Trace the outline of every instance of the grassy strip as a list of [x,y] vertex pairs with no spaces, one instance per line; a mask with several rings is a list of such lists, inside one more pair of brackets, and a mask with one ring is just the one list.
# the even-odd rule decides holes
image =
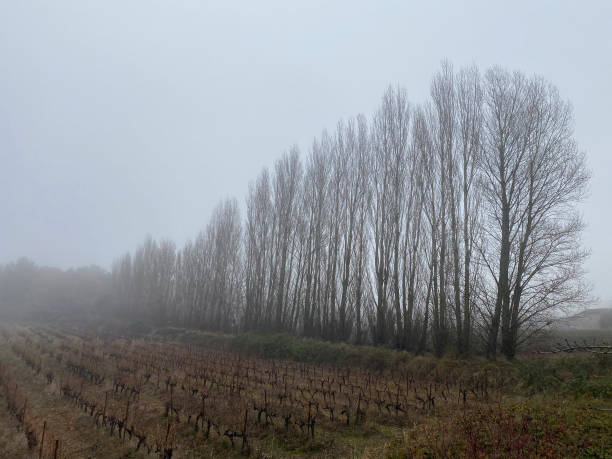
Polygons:
[[570,402],[558,398],[544,397],[529,400],[517,401],[507,401],[465,413],[453,413],[444,419],[429,418],[424,423],[406,431],[393,442],[383,456],[395,458],[416,457],[483,457],[506,458],[541,457],[612,458],[612,414],[593,410],[588,402],[582,399]]

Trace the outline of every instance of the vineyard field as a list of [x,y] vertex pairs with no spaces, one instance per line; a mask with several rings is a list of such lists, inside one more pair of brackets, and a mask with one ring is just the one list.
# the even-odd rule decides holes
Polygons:
[[437,457],[458,456],[481,457],[612,457],[612,363],[609,356],[582,355],[562,356],[530,355],[513,362],[419,357],[385,368],[319,365],[288,360],[264,359],[245,352],[143,337],[100,337],[91,332],[48,326],[5,326],[0,329],[0,457],[68,458],[91,457],[111,458],[282,457]]

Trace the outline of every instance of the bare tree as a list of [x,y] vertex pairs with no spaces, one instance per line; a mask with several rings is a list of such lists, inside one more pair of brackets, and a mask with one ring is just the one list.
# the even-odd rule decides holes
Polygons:
[[364,302],[366,296],[364,283],[368,273],[369,258],[368,251],[370,238],[367,225],[372,199],[372,190],[370,184],[369,173],[372,166],[371,141],[365,116],[358,116],[357,121],[357,162],[355,166],[358,170],[356,179],[359,184],[359,189],[357,193],[359,197],[356,211],[357,229],[357,240],[355,248],[356,257],[355,268],[354,308],[355,312],[355,342],[361,343],[363,339],[362,327]]
[[[388,316],[389,299],[390,289],[392,289],[392,298],[395,315],[395,329],[400,338],[397,342],[401,342],[401,333],[403,329],[400,302],[400,284],[399,277],[400,255],[400,241],[404,213],[403,202],[405,193],[404,175],[406,171],[406,160],[409,136],[410,109],[404,89],[389,87],[383,98],[382,105],[374,119],[373,126],[374,175],[373,180],[374,197],[372,219],[374,238],[374,266],[377,292],[376,309],[375,342],[381,344],[387,342],[390,332],[393,328]],[[388,284],[390,274],[392,282]]]
[[579,152],[572,137],[572,117],[569,105],[561,100],[555,88],[538,78],[529,80],[519,73],[511,74],[504,70],[497,68],[487,71],[485,96],[486,108],[485,127],[486,137],[483,173],[485,177],[483,189],[488,206],[490,224],[487,228],[487,251],[497,250],[498,265],[487,264],[497,288],[495,308],[490,319],[487,351],[489,355],[495,355],[501,321],[502,351],[508,358],[515,355],[520,326],[536,319],[549,310],[572,301],[580,301],[584,292],[580,284],[580,264],[586,254],[580,250],[578,237],[582,226],[573,206],[583,196],[588,178],[583,154]]
[[286,280],[288,273],[288,262],[291,236],[294,226],[298,195],[302,177],[302,168],[298,151],[295,147],[276,162],[273,190],[274,194],[274,209],[277,221],[276,241],[275,245],[278,252],[278,283],[276,287],[275,312],[274,327],[280,330],[285,319],[286,305],[284,301],[288,286]]
[[254,185],[251,185],[247,199],[247,215],[245,237],[245,290],[246,288],[244,329],[257,329],[263,326],[264,316],[264,307],[267,301],[267,287],[270,274],[267,261],[272,247],[271,235],[272,231],[272,210],[271,193],[269,172],[265,168],[259,176]]
[[[434,321],[438,329],[435,335],[435,346],[437,355],[445,351],[448,339],[447,308],[448,308],[447,289],[448,278],[447,274],[448,240],[447,212],[451,217],[451,228],[450,235],[452,239],[453,249],[457,249],[456,226],[456,206],[453,183],[454,177],[454,152],[456,140],[455,135],[455,103],[453,70],[449,63],[444,63],[440,72],[434,76],[431,89],[433,113],[431,124],[432,138],[437,157],[437,169],[439,177],[439,198],[438,202],[439,224],[439,245],[437,259],[438,287],[437,294],[438,298],[437,316]],[[456,326],[460,327],[461,321],[459,308],[455,306]],[[455,268],[455,297],[457,297],[457,272]],[[458,257],[455,253],[453,257],[456,263]]]
[[457,99],[458,128],[461,171],[460,182],[462,190],[463,236],[463,337],[458,336],[459,347],[464,353],[469,353],[471,349],[473,299],[471,293],[474,272],[471,267],[473,258],[473,249],[480,225],[480,199],[477,187],[478,169],[482,148],[482,125],[483,121],[482,102],[483,97],[478,69],[475,66],[459,71],[456,91]]
[[308,230],[308,235],[306,241],[306,262],[304,268],[306,272],[306,284],[303,326],[305,335],[313,335],[318,334],[321,328],[321,282],[322,260],[324,256],[324,222],[327,213],[326,198],[329,181],[329,169],[327,158],[318,141],[315,140],[307,162],[307,167],[304,185],[304,205],[305,218]]

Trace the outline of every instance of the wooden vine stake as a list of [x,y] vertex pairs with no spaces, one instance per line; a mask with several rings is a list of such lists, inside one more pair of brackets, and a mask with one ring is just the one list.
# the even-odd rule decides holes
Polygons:
[[26,427],[25,426],[25,420],[28,401],[27,397],[26,396],[22,412],[22,421],[21,419],[22,426]]
[[130,402],[128,399],[126,406],[126,410],[124,418],[124,422],[127,422],[128,417],[129,413]]
[[53,459],[57,459],[58,452],[59,446],[59,439],[56,439],[55,444],[53,456]]
[[169,420],[172,416],[173,408],[173,387],[171,383],[170,388],[170,405],[169,416]]
[[40,447],[39,452],[39,459],[41,459],[42,458],[44,442],[46,429],[46,421],[44,421]]

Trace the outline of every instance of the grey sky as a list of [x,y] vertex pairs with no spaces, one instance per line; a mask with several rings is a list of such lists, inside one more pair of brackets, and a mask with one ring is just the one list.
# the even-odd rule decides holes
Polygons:
[[146,235],[170,238],[181,244],[204,227],[215,204],[224,197],[236,196],[242,204],[249,183],[263,166],[270,166],[281,153],[296,142],[304,153],[313,138],[324,128],[333,129],[338,120],[361,113],[372,115],[388,83],[404,84],[413,102],[423,101],[428,95],[430,79],[445,57],[457,67],[474,62],[482,69],[494,64],[544,76],[558,86],[563,97],[573,101],[577,139],[588,155],[593,174],[590,199],[582,206],[588,226],[584,240],[593,253],[587,267],[596,294],[603,300],[612,299],[612,279],[610,275],[612,210],[612,2],[512,1],[501,7],[501,2],[343,2],[321,1],[292,2],[120,1],[4,1],[0,2],[0,264],[24,255],[41,264],[65,267],[96,263],[108,268],[113,258],[139,244]]

